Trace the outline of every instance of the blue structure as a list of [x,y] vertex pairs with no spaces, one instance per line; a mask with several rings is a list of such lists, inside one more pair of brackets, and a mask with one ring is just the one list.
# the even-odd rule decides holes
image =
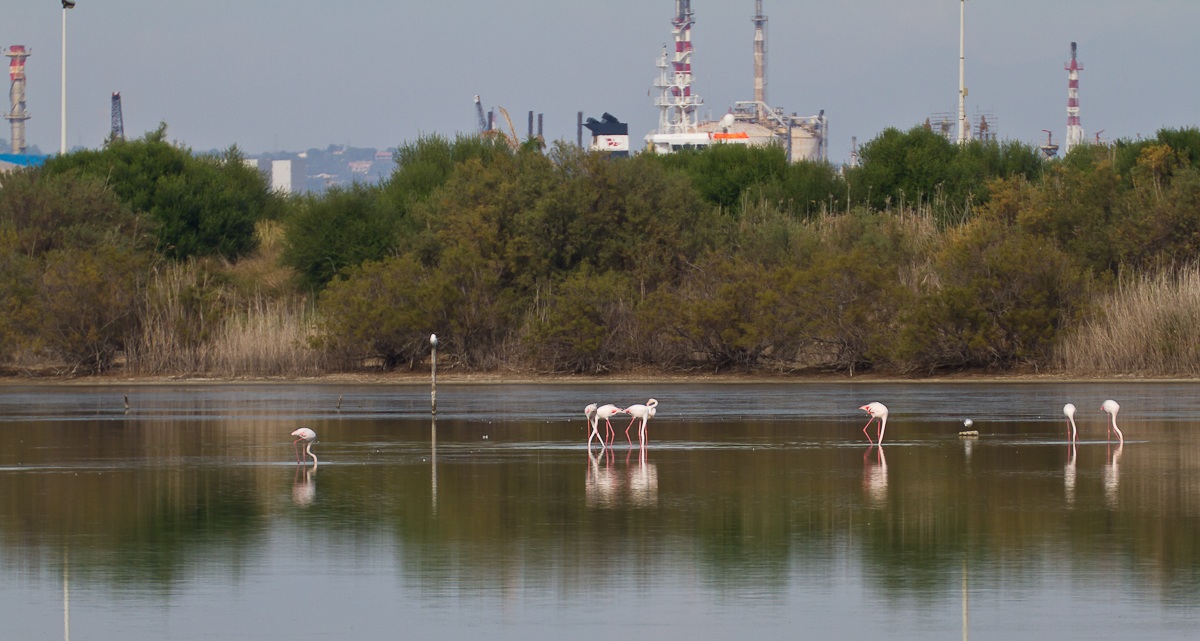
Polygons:
[[37,167],[42,165],[49,156],[43,155],[11,154],[0,154],[0,171],[6,171],[15,168]]

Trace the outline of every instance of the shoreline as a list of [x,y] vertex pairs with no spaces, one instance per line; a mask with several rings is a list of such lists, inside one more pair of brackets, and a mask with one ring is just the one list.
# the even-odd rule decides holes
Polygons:
[[[443,371],[438,374],[438,383],[461,385],[510,385],[533,384],[575,385],[620,384],[698,384],[713,383],[737,385],[861,384],[865,383],[948,384],[1123,383],[1200,383],[1200,378],[1175,376],[1140,376],[1136,375],[1087,377],[1049,373],[956,373],[928,376],[870,374],[853,376],[829,373],[805,374],[634,372],[604,375],[561,375],[518,372],[465,372]],[[118,373],[82,376],[48,376],[10,375],[0,377],[0,387],[37,386],[124,386],[260,384],[267,385],[353,385],[372,386],[395,385],[430,385],[429,372],[405,371],[400,372],[346,373],[312,376],[247,376],[241,377],[191,376],[124,376]]]

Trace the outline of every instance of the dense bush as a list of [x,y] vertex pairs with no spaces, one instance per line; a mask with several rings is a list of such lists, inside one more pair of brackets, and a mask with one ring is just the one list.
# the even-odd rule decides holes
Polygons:
[[[395,173],[379,186],[355,185],[288,201],[280,200],[231,153],[224,159],[199,157],[165,142],[163,130],[137,141],[55,159],[44,170],[20,172],[0,180],[0,356],[9,365],[99,372],[124,358],[139,372],[312,373],[333,366],[415,367],[428,353],[428,335],[437,332],[447,365],[472,369],[525,368],[549,372],[610,372],[644,367],[744,371],[930,372],[965,369],[1086,368],[1097,359],[1064,357],[1085,321],[1094,328],[1115,318],[1094,302],[1139,274],[1166,273],[1200,259],[1200,130],[1161,131],[1154,139],[1079,146],[1061,161],[1045,162],[1024,144],[979,142],[956,146],[924,128],[887,131],[863,147],[861,166],[842,171],[823,163],[787,164],[780,150],[725,146],[666,158],[644,154],[617,160],[559,143],[546,152],[531,143],[514,150],[496,139],[430,137],[400,148]],[[1172,345],[1193,314],[1181,296],[1155,317],[1154,341]],[[1164,357],[1141,369],[1193,370]],[[270,250],[253,249],[273,219]]]
[[42,362],[71,371],[100,371],[110,366],[137,325],[142,283],[153,259],[149,250],[153,225],[133,211],[97,180],[72,174],[60,175],[39,171],[27,171],[5,176],[0,184],[0,349],[8,361],[32,364]]
[[49,176],[69,174],[89,177],[103,184],[133,211],[150,215],[157,223],[157,250],[173,259],[212,255],[234,259],[249,253],[255,249],[254,225],[259,220],[278,215],[282,207],[278,197],[271,193],[264,177],[255,169],[244,164],[236,147],[220,157],[200,156],[166,141],[166,127],[162,127],[135,141],[112,140],[103,149],[74,152],[49,159],[43,170]]

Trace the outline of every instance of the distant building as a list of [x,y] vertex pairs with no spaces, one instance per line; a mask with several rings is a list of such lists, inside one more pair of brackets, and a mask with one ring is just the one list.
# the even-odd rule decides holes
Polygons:
[[626,158],[629,154],[629,145],[628,124],[621,122],[606,111],[600,121],[590,117],[583,125],[593,134],[589,150],[610,153],[614,156]]
[[271,186],[274,191],[291,194],[306,191],[306,179],[305,164],[303,159],[271,160]]
[[17,169],[28,167],[34,167],[42,165],[48,157],[44,155],[14,154],[0,154],[0,174],[8,173]]

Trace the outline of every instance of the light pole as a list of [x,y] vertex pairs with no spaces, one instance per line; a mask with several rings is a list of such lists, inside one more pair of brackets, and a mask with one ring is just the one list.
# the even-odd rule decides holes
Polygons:
[[67,101],[66,94],[66,52],[67,48],[66,41],[66,22],[67,10],[74,8],[76,4],[76,0],[62,0],[62,41],[61,106],[60,155],[66,153],[67,149],[66,118]]

